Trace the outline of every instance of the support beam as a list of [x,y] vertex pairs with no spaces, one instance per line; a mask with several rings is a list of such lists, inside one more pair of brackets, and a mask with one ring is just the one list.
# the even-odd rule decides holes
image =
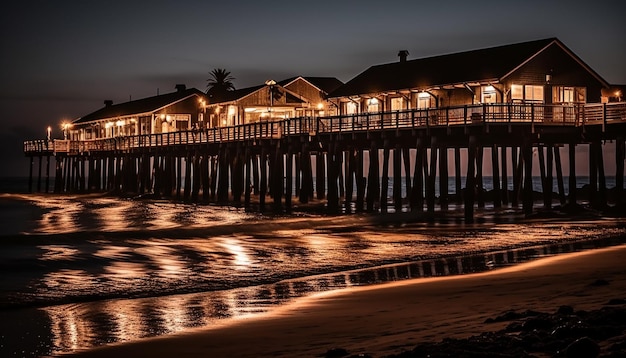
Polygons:
[[562,208],[566,204],[566,199],[564,185],[564,179],[563,175],[562,164],[560,154],[560,148],[557,146],[553,146],[553,150],[556,169],[557,177],[557,185],[558,187],[559,201]]
[[492,190],[493,202],[494,208],[501,208],[502,204],[499,173],[500,171],[499,164],[498,149],[497,145],[493,145],[491,149],[492,158],[492,174],[493,192]]
[[455,167],[455,191],[457,205],[463,203],[462,177],[461,168],[461,156],[459,147],[454,147]]
[[507,147],[502,145],[501,150],[501,169],[502,173],[501,198],[502,204],[508,205],[509,201],[508,178],[507,155]]
[[389,169],[390,143],[389,139],[385,139],[383,149],[382,179],[381,180],[380,203],[381,213],[387,213],[388,199],[388,191],[389,177],[388,173]]
[[394,150],[393,157],[393,199],[395,212],[401,212],[402,210],[402,160],[401,158],[402,148],[400,143],[396,143]]
[[531,215],[533,210],[533,197],[532,174],[532,155],[533,149],[530,140],[526,139],[522,147],[522,152],[524,167],[524,174],[523,197],[523,211],[526,216]]
[[475,186],[476,188],[475,179],[475,168],[477,144],[477,138],[472,134],[469,138],[468,148],[467,165],[466,183],[464,197],[464,215],[466,223],[474,223],[474,208]]
[[447,210],[449,201],[448,194],[448,150],[445,144],[443,142],[439,147],[439,198],[440,206],[441,210]]
[[625,141],[623,137],[621,137],[616,140],[616,153],[615,157],[616,159],[615,192],[615,205],[619,207],[623,207],[625,203],[624,192],[624,169],[625,165],[624,162],[626,158],[626,150]]
[[369,165],[367,185],[367,197],[366,199],[367,211],[370,212],[374,211],[376,202],[379,201],[380,195],[379,168],[379,151],[378,146],[375,140],[372,140],[370,145],[369,156]]
[[434,215],[435,207],[435,188],[437,169],[438,147],[438,141],[437,137],[433,136],[431,138],[429,171],[428,169],[426,191],[426,200],[427,212],[430,216]]
[[419,212],[423,212],[424,200],[424,170],[423,172],[425,153],[425,145],[423,136],[418,136],[416,144],[416,150],[414,170],[412,191],[411,194],[411,211]]

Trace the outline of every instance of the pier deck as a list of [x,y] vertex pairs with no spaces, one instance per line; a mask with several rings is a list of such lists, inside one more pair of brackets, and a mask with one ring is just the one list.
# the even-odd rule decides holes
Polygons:
[[[393,204],[396,210],[402,210],[403,201],[410,203],[411,210],[433,212],[436,198],[443,210],[447,208],[447,189],[441,189],[435,198],[435,181],[437,176],[443,185],[448,179],[448,157],[454,158],[455,178],[466,177],[465,188],[457,182],[457,194],[462,193],[467,220],[473,220],[473,205],[484,205],[482,181],[483,148],[491,148],[494,206],[517,203],[517,197],[521,196],[525,213],[532,213],[532,189],[533,155],[538,155],[544,188],[552,188],[553,174],[556,170],[561,204],[565,204],[559,147],[569,146],[570,188],[575,187],[575,146],[589,143],[590,185],[595,193],[594,205],[606,206],[606,193],[602,143],[608,140],[616,142],[616,205],[623,202],[624,142],[626,135],[626,102],[603,104],[555,105],[527,104],[487,104],[431,109],[359,114],[329,117],[307,117],[252,123],[237,126],[86,140],[33,140],[24,142],[24,154],[31,159],[31,184],[34,158],[39,157],[39,181],[41,181],[41,161],[44,156],[50,166],[50,156],[56,156],[55,192],[119,191],[143,194],[149,192],[197,201],[201,193],[203,201],[232,202],[250,204],[250,195],[258,195],[260,204],[264,209],[266,195],[270,195],[274,210],[291,210],[293,194],[305,203],[316,194],[319,199],[326,199],[329,210],[339,210],[341,197],[346,209],[387,211],[388,199],[386,195],[390,167],[393,173]],[[552,189],[543,191],[545,207],[552,207]],[[514,177],[514,190],[511,196],[507,191],[509,173]],[[460,173],[461,149],[465,152],[466,173]],[[568,202],[576,204],[576,190],[570,190]],[[402,193],[402,176],[406,181]]]

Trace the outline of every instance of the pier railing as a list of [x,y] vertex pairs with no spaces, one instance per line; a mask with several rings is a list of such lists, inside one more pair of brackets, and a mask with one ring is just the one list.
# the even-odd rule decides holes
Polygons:
[[341,132],[377,131],[381,130],[467,125],[504,124],[528,124],[564,126],[604,125],[619,121],[626,122],[626,102],[606,104],[581,104],[563,105],[517,104],[513,103],[470,105],[431,109],[417,109],[388,112],[364,113],[348,115],[321,117],[304,117],[274,121],[264,121],[233,126],[152,134],[83,140],[33,140],[24,142],[24,152],[28,154],[65,153],[72,154],[105,151],[121,151],[133,149],[212,143],[224,143],[268,139],[278,139],[286,136],[301,135],[314,135]]

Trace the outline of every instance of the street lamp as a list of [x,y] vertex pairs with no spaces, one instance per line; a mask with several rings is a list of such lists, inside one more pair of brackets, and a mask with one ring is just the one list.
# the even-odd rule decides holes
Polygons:
[[62,127],[63,132],[64,140],[67,140],[68,132],[69,129],[71,125],[70,123],[64,123],[63,122]]
[[266,85],[269,86],[269,93],[270,107],[268,111],[269,113],[269,120],[271,120],[273,103],[273,88],[276,83],[274,80],[270,79],[265,82]]
[[50,141],[51,139],[51,128],[49,125],[47,128],[47,140]]
[[198,119],[198,123],[197,127],[201,130],[204,129],[205,124],[206,108],[206,103],[204,99],[199,99],[199,103],[202,110],[202,112]]

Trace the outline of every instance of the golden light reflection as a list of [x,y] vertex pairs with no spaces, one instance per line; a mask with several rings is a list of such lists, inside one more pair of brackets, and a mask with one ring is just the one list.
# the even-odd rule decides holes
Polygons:
[[168,247],[166,243],[162,243],[151,241],[150,243],[136,249],[137,253],[145,256],[150,262],[155,264],[159,269],[155,270],[155,274],[163,278],[170,279],[180,279],[188,270],[183,257],[182,258],[175,248]]
[[167,300],[163,300],[158,308],[158,313],[164,332],[180,332],[188,326],[187,307],[187,302],[188,297],[182,296],[174,296]]
[[130,202],[126,202],[118,200],[108,199],[97,199],[97,207],[92,210],[94,216],[98,219],[103,231],[118,231],[127,229],[131,227],[127,213],[134,209],[134,204]]
[[74,231],[79,227],[79,223],[77,221],[78,214],[84,210],[84,208],[82,204],[78,202],[72,202],[64,200],[56,200],[52,199],[44,200],[42,199],[37,203],[44,211],[38,223],[38,228],[35,229],[35,232],[48,233],[65,233]]
[[122,262],[116,261],[106,266],[104,269],[106,273],[102,276],[109,279],[114,280],[119,280],[123,282],[128,279],[145,278],[149,270],[144,264],[129,262]]
[[50,306],[42,309],[50,316],[51,328],[52,346],[59,351],[70,351],[80,349],[88,346],[85,341],[92,337],[98,336],[94,331],[92,322],[85,320],[84,314],[80,310],[74,309],[70,309],[66,306]]
[[74,258],[79,252],[77,249],[66,245],[43,245],[37,247],[44,251],[38,259],[44,261],[53,260],[66,260]]
[[[41,281],[46,287],[71,287],[73,290],[78,291],[91,292],[92,287],[96,284],[96,279],[86,271],[77,269],[64,269],[57,271],[48,273],[44,275]],[[47,294],[47,292],[43,291],[38,294],[43,295]]]
[[253,263],[245,247],[241,245],[241,243],[238,239],[234,238],[224,238],[221,244],[229,254],[233,256],[233,264],[235,269],[240,270],[246,270]]
[[111,320],[115,328],[110,330],[113,340],[123,342],[140,338],[149,334],[150,330],[147,324],[147,320],[145,314],[146,307],[141,300],[111,300],[103,302],[101,309],[102,313],[107,313],[111,315]]

